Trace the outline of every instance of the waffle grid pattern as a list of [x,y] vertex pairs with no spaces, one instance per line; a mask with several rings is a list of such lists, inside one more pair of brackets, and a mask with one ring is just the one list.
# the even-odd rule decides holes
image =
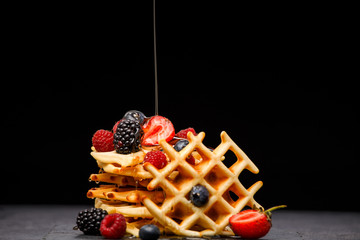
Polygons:
[[[149,197],[144,196],[142,200],[144,205],[159,223],[175,234],[195,237],[219,235],[233,235],[232,231],[227,227],[229,218],[240,211],[246,206],[261,208],[261,207],[254,199],[254,194],[259,190],[263,183],[260,180],[247,189],[242,184],[238,177],[245,168],[256,174],[259,170],[240,148],[235,144],[224,130],[221,134],[221,142],[219,146],[212,151],[202,143],[205,136],[204,131],[195,136],[190,131],[188,134],[189,143],[185,148],[178,152],[169,144],[165,141],[160,141],[160,145],[171,161],[165,168],[159,170],[150,164],[145,163],[144,168],[151,173],[153,178],[150,182],[147,187],[149,191],[154,190],[161,187],[166,195],[164,202],[160,205],[155,203]],[[210,194],[208,202],[203,207],[197,207],[193,205],[189,199],[189,193],[194,186],[199,184],[205,186],[208,190]],[[196,165],[189,164],[185,159],[195,150],[202,156],[202,161]],[[224,156],[228,151],[232,151],[235,155],[237,159],[229,168],[222,162]],[[175,171],[179,173],[176,178],[168,178]]]

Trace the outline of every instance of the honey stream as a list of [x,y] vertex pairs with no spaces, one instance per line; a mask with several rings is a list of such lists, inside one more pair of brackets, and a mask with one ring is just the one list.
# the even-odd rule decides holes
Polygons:
[[157,56],[156,39],[156,11],[155,13],[156,0],[153,0],[153,33],[154,51],[154,65],[155,83],[155,115],[158,115],[158,82],[157,65]]

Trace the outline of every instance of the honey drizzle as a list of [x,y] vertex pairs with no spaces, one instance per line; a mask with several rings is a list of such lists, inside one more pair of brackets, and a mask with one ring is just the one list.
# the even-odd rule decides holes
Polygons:
[[153,33],[154,51],[154,65],[155,83],[155,115],[158,115],[158,82],[157,65],[157,56],[156,39],[156,25],[155,4],[156,6],[155,2],[157,1],[153,0]]

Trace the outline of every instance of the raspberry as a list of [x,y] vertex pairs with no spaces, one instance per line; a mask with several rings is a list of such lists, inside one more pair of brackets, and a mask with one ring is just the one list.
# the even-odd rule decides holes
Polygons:
[[144,162],[148,162],[155,166],[157,169],[161,169],[165,167],[166,166],[168,162],[167,163],[166,155],[162,152],[158,150],[149,152],[145,155]]
[[101,129],[101,130],[96,131],[92,138],[92,143],[96,150],[96,151],[101,152],[105,152],[112,151],[114,150],[113,137],[113,133],[109,131]]
[[187,139],[187,134],[188,132],[192,132],[195,137],[197,134],[193,128],[188,128],[186,129],[180,130],[175,136],[179,138],[183,138]]
[[115,239],[120,238],[124,236],[126,231],[126,221],[125,217],[121,214],[117,213],[113,213],[115,214],[110,214],[106,216],[105,217],[101,222],[100,228],[100,232],[103,237],[111,239]]

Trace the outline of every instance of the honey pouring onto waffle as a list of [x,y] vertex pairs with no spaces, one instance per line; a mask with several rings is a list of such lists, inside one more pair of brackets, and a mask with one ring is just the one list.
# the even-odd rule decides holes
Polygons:
[[[99,173],[91,174],[89,180],[96,182],[96,187],[90,189],[87,193],[87,197],[95,200],[95,207],[80,212],[77,218],[76,227],[86,234],[101,235],[107,238],[131,235],[145,239],[155,239],[162,235],[176,235],[194,237],[221,235],[228,236],[238,232],[237,223],[242,219],[236,216],[247,206],[261,213],[265,211],[254,199],[254,195],[262,186],[261,180],[255,183],[247,190],[238,179],[244,168],[255,174],[259,172],[258,168],[224,131],[220,134],[221,142],[216,148],[212,149],[203,144],[204,132],[197,133],[192,127],[176,132],[170,119],[157,115],[148,118],[141,111],[131,110],[126,113],[122,119],[116,122],[111,131],[102,129],[95,132],[92,139],[92,156],[96,161],[99,167]],[[233,152],[236,158],[228,168],[223,162],[224,155],[229,151]]]
[[[149,239],[157,239],[163,235],[176,235],[192,237],[223,235],[227,236],[236,234],[244,238],[259,238],[267,234],[271,226],[271,218],[270,211],[283,206],[269,209],[265,211],[254,199],[254,195],[262,186],[261,180],[255,183],[247,190],[238,179],[244,168],[255,174],[259,172],[258,168],[224,131],[220,134],[221,142],[215,149],[211,149],[203,144],[204,132],[197,133],[193,128],[188,128],[175,133],[175,128],[170,120],[158,114],[158,95],[155,10],[155,0],[153,0],[153,20],[155,87],[155,116],[147,117],[141,112],[136,110],[128,111],[121,120],[117,121],[111,131],[102,129],[95,132],[92,139],[92,156],[96,161],[99,167],[99,173],[90,175],[89,180],[96,182],[97,186],[87,191],[87,197],[95,200],[95,207],[81,211],[77,216],[75,229],[81,230],[84,234],[95,235],[101,235],[107,238],[120,238],[126,235],[136,236],[144,240]],[[233,152],[236,158],[228,168],[223,162],[224,156],[228,151]],[[247,206],[253,209],[241,211]]]

